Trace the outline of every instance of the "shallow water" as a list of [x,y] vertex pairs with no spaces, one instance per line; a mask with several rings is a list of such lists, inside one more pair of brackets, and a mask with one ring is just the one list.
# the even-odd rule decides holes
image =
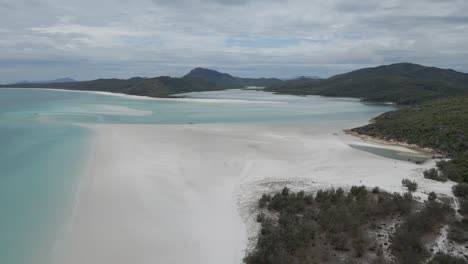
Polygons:
[[0,209],[2,213],[0,220],[0,263],[23,264],[49,264],[49,254],[53,249],[55,236],[62,226],[61,216],[69,212],[72,204],[75,183],[83,168],[91,132],[73,124],[78,123],[162,124],[219,123],[273,124],[291,126],[338,127],[343,128],[366,123],[370,118],[395,108],[391,106],[363,104],[357,100],[344,98],[304,97],[277,95],[260,91],[234,90],[184,94],[185,97],[210,99],[201,101],[144,100],[127,97],[92,93],[27,89],[0,89]]
[[387,158],[403,161],[407,161],[412,162],[419,164],[423,163],[429,159],[429,157],[415,153],[401,151],[397,150],[367,146],[350,144],[349,146],[355,149],[368,152],[373,154]]

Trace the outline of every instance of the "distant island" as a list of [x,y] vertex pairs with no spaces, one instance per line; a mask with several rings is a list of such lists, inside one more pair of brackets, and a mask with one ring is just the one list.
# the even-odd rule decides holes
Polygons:
[[245,87],[246,86],[260,86],[264,87],[274,85],[282,82],[281,80],[272,78],[245,78],[235,77],[228,74],[208,69],[197,68],[181,78],[176,78],[165,76],[150,78],[135,77],[128,79],[100,79],[88,81],[74,82],[65,81],[61,82],[57,81],[51,82],[20,83],[11,85],[0,85],[0,88],[10,87],[11,88],[42,88],[63,89],[87,91],[100,91],[154,97],[170,97],[175,94],[181,93],[205,91],[211,91]]

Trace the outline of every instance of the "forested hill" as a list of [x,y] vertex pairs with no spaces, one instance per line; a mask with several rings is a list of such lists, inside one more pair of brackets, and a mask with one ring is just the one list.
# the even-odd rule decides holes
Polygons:
[[394,102],[400,104],[412,104],[446,96],[468,95],[468,74],[448,69],[443,69],[408,63],[399,63],[390,65],[362,69],[343,74],[337,75],[327,79],[316,79],[292,80],[269,86],[267,90],[279,93],[302,95],[317,95],[332,96],[355,97],[365,100],[380,102]]
[[[1,85],[0,88],[12,87],[13,88],[49,88],[92,91],[101,91],[156,97],[167,97],[179,93],[220,90],[234,88],[242,88],[245,86],[266,86],[282,81],[275,79],[266,79],[264,78],[254,79],[234,77],[228,74],[216,72],[217,71],[197,68],[182,78],[174,78],[165,76],[153,78],[146,78],[136,77],[128,79],[100,79],[89,81],[74,82],[34,83],[23,83],[7,85]],[[209,73],[212,75],[205,75]]]
[[257,86],[264,87],[280,84],[283,82],[279,79],[271,78],[244,78],[236,77],[226,73],[223,73],[213,70],[201,68],[195,68],[191,72],[184,76],[184,78],[196,78],[211,82],[223,87],[236,88],[248,86]]
[[375,122],[363,127],[352,129],[358,133],[385,139],[391,139],[434,149],[446,153],[452,158],[450,168],[450,176],[448,176],[451,180],[468,182],[468,97],[462,97],[458,98],[447,98],[434,100],[410,107],[406,107],[396,111],[385,113],[375,119]]
[[167,97],[173,94],[186,92],[199,91],[220,90],[221,88],[212,83],[197,79],[172,78],[163,76],[164,77],[148,78],[135,77],[130,79],[100,79],[89,81],[57,83],[36,83],[26,84],[4,85],[0,87],[27,88],[50,88],[76,90],[91,91],[100,91],[138,95],[156,97]]

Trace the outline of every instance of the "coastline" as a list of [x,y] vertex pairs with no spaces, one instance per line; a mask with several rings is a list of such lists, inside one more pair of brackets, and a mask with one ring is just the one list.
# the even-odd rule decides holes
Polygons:
[[409,149],[421,154],[422,155],[432,159],[437,158],[444,158],[444,156],[438,152],[430,148],[426,148],[419,146],[415,144],[410,144],[405,142],[393,140],[383,139],[385,138],[374,137],[356,132],[351,129],[346,129],[342,131],[345,133],[361,139],[367,142],[379,144],[385,146],[397,146]]
[[272,101],[255,101],[235,99],[203,99],[199,98],[179,97],[154,97],[139,95],[132,95],[121,93],[114,92],[96,91],[74,90],[69,89],[39,88],[0,88],[1,89],[19,89],[24,90],[28,89],[33,90],[39,90],[54,91],[65,92],[84,93],[88,93],[100,95],[105,95],[131,99],[136,100],[164,101],[169,102],[182,102],[205,103],[245,103],[252,104],[250,103],[261,104],[284,104],[284,102]]
[[[278,191],[286,186],[293,190],[314,191],[321,188],[339,187],[348,188],[353,185],[377,186],[390,192],[405,192],[400,180],[407,178],[418,181],[420,187],[414,195],[419,199],[425,199],[431,190],[450,197],[452,182],[441,183],[424,179],[421,172],[434,165],[434,159],[422,164],[394,160],[351,148],[350,144],[359,139],[387,149],[420,152],[411,146],[380,140],[370,141],[342,130],[342,127],[325,127],[243,124],[216,124],[147,125],[127,124],[75,124],[93,131],[94,136],[86,172],[82,175],[76,196],[76,204],[63,238],[58,241],[54,256],[56,264],[101,263],[125,264],[131,262],[151,263],[155,261],[165,263],[240,263],[246,250],[251,249],[259,227],[256,221],[256,202],[262,194]],[[146,112],[136,112],[130,107],[107,107],[97,109],[106,115],[114,112],[119,115],[144,115]],[[128,95],[110,93],[114,95],[128,97]],[[99,92],[83,91],[89,93],[103,94]],[[142,98],[154,100],[159,98]]]

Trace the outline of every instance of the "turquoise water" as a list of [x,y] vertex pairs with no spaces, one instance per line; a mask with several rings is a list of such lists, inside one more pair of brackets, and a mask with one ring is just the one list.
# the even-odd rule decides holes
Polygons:
[[[18,112],[9,112],[2,118],[31,118],[70,122],[97,123],[148,124],[177,124],[200,123],[260,123],[283,124],[287,123],[296,124],[318,124],[352,122],[362,123],[379,114],[394,108],[383,105],[366,105],[355,99],[349,99],[314,97],[305,97],[278,95],[257,91],[237,90],[184,94],[193,98],[240,100],[248,100],[249,102],[228,101],[212,103],[165,100],[138,100],[126,97],[87,93],[42,90],[36,91],[28,89],[23,91],[13,90],[1,92],[18,95],[25,94],[34,94],[33,98],[39,99],[42,103],[33,104]],[[138,116],[104,114],[100,113],[101,107],[110,106],[126,107],[137,110],[151,111],[152,115]]]
[[[55,238],[63,224],[60,216],[71,208],[74,195],[74,187],[78,176],[82,170],[92,133],[74,123],[163,124],[219,123],[278,124],[292,126],[340,126],[344,128],[356,124],[362,124],[374,116],[393,109],[391,106],[365,104],[353,99],[274,95],[260,91],[234,90],[185,94],[186,97],[211,99],[207,102],[193,102],[166,100],[139,100],[126,97],[89,93],[28,89],[0,89],[0,209],[2,213],[0,219],[0,263],[19,264],[48,264]],[[116,114],[109,106],[124,109]],[[229,100],[220,102],[220,98]],[[126,109],[132,109],[127,114]]]

